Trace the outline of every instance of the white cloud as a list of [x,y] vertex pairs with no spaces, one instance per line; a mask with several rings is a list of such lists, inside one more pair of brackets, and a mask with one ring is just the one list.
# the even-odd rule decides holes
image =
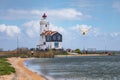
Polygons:
[[33,29],[34,28],[36,32],[38,32],[40,27],[39,20],[35,20],[36,21],[33,20],[28,22],[27,22],[22,25],[26,27],[26,28],[30,28]]
[[56,26],[53,24],[51,22],[49,28],[50,26],[50,30],[57,31],[61,33],[65,33],[67,31],[62,27]]
[[120,1],[116,1],[118,2],[114,2],[112,6],[114,8],[118,11],[120,12]]
[[32,29],[28,29],[26,32],[29,37],[33,38],[35,35],[34,31]]
[[86,15],[79,11],[73,8],[66,8],[62,9],[47,9],[44,11],[42,10],[33,10],[35,9],[31,10],[23,10],[9,9],[5,11],[4,10],[0,10],[0,15],[1,13],[0,18],[3,19],[15,20],[20,19],[38,19],[40,16],[41,15],[45,12],[46,12],[49,17],[49,18],[58,19],[71,19],[69,20],[78,19],[84,19],[91,18],[91,16],[90,15]]
[[83,33],[84,32],[88,32],[92,27],[93,26],[85,25],[86,24],[79,25],[77,24],[76,26],[71,28],[71,29],[79,31]]
[[110,34],[111,37],[116,37],[120,36],[120,32],[113,32],[111,33]]
[[53,16],[51,17],[57,18],[70,19],[80,19],[89,18],[91,16],[85,15],[81,12],[76,10],[77,9],[69,8],[67,9],[63,9],[53,10],[49,10],[47,11],[48,15]]
[[0,32],[4,32],[6,29],[7,28],[5,24],[1,24],[0,27]]
[[81,25],[77,24],[77,25],[71,28],[71,29],[76,30],[80,30],[80,28],[87,29],[89,29],[93,27],[88,25],[83,24]]
[[32,38],[39,35],[40,28],[39,21],[30,21],[23,24],[23,25],[26,31],[26,33],[28,36]]
[[81,27],[80,28],[86,29],[90,29],[92,27],[84,24],[79,26]]
[[0,26],[0,32],[5,33],[9,36],[12,36],[10,37],[17,35],[15,34],[20,34],[20,28],[18,28],[18,26],[9,25],[11,26],[3,24],[2,24]]

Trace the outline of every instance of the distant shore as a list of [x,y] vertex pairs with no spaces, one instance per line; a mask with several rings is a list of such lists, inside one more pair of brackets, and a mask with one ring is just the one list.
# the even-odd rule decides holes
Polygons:
[[70,54],[68,55],[55,55],[55,57],[71,57],[74,56],[72,57],[77,56],[109,56],[106,54]]
[[14,58],[8,58],[9,61],[15,69],[16,71],[16,73],[9,75],[0,76],[0,80],[47,80],[42,76],[41,76],[36,73],[31,71],[25,67],[23,63],[24,63],[25,59],[26,60],[31,58],[18,58],[12,57]]

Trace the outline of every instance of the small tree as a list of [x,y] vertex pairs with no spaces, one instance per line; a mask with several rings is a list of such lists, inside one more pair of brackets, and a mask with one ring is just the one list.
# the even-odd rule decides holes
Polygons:
[[73,52],[78,53],[80,54],[81,53],[80,49],[77,49]]

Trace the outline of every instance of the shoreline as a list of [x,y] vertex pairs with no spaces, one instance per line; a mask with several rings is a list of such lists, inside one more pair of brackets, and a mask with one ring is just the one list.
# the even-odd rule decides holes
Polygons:
[[87,56],[109,56],[106,54],[70,54],[68,55],[55,55],[55,57],[77,57],[84,56],[82,57]]
[[[7,58],[9,62],[12,64],[12,66],[15,68],[16,71],[17,72],[10,75],[7,75],[7,76],[5,75],[5,76],[3,76],[4,78],[8,78],[8,79],[5,79],[5,80],[47,80],[44,76],[40,75],[35,72],[34,72],[30,70],[24,65],[24,61],[32,58],[20,58],[18,57],[17,59],[16,57],[12,57],[12,58]],[[0,78],[0,80],[3,78]],[[10,77],[9,79],[8,77]],[[4,80],[4,79],[3,80]]]

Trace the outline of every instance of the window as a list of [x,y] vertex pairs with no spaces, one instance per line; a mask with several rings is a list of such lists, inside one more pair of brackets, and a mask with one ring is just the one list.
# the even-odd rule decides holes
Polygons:
[[44,26],[47,27],[47,24]]
[[46,42],[44,42],[44,45],[46,45]]
[[58,41],[62,39],[61,38],[58,34],[57,39]]
[[56,40],[56,36],[54,34],[53,39],[54,40]]
[[57,42],[54,43],[55,48],[58,48],[59,47],[59,43]]
[[47,41],[49,41],[49,36],[47,36]]

